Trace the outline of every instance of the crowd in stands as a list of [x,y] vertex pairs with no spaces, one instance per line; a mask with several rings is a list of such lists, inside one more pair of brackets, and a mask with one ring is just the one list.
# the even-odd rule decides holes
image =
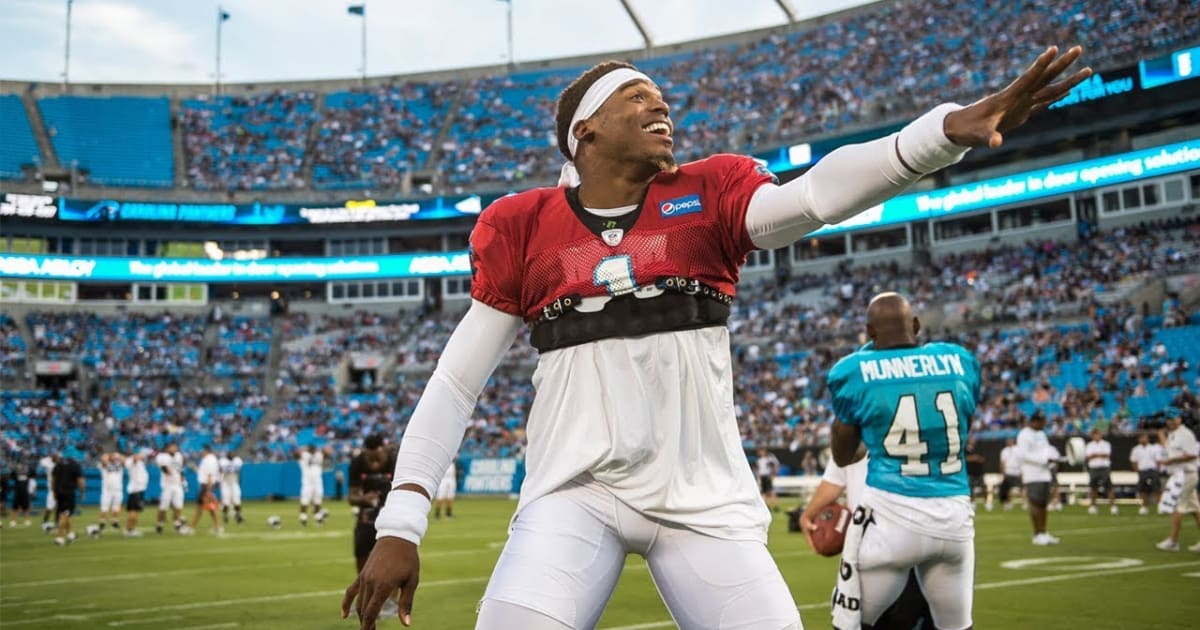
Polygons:
[[265,376],[269,353],[272,328],[270,322],[265,319],[242,317],[236,317],[229,321],[218,322],[218,344],[206,347],[206,372],[217,377],[228,377]]
[[433,83],[407,82],[327,95],[317,128],[311,159],[314,165],[313,184],[319,188],[353,187],[368,184],[379,187],[394,188],[401,185],[405,174],[423,168],[439,128],[435,121],[443,120],[458,91],[458,83]]
[[[677,157],[682,162],[718,152],[750,153],[839,130],[907,119],[943,101],[969,101],[1012,80],[1046,44],[1083,44],[1087,62],[1098,70],[1135,63],[1140,58],[1166,53],[1200,39],[1200,3],[1188,0],[1030,0],[1022,3],[984,0],[895,0],[876,3],[834,19],[802,23],[790,32],[776,32],[743,44],[725,44],[636,62],[656,79],[673,108]],[[581,69],[573,68],[429,83],[399,80],[371,89],[329,94],[321,108],[312,92],[274,92],[254,97],[214,97],[184,101],[181,119],[189,182],[200,189],[280,189],[314,185],[320,188],[396,186],[409,168],[438,172],[444,192],[470,192],[479,187],[550,182],[561,164],[552,125],[555,97]],[[313,182],[304,182],[301,166],[307,159],[313,166]]]
[[263,415],[268,399],[261,393],[235,391],[222,385],[196,385],[182,386],[172,380],[161,379],[129,380],[106,388],[103,395],[92,401],[92,414],[102,420],[120,452],[129,453],[142,449],[161,450],[174,441],[184,452],[198,452],[203,446],[212,446],[217,452],[231,452],[237,449]]
[[0,379],[12,381],[23,378],[26,364],[26,349],[25,342],[15,321],[8,314],[0,314]]
[[[918,271],[901,265],[843,266],[829,273],[782,276],[742,288],[729,322],[735,360],[735,409],[744,445],[799,449],[826,444],[832,415],[823,378],[835,361],[862,344],[867,299],[880,291],[897,290],[909,295],[918,311],[934,313],[950,304],[965,315],[951,328],[930,326],[924,338],[957,342],[976,354],[984,370],[982,399],[972,429],[980,437],[1015,433],[1033,414],[1046,414],[1052,433],[1075,436],[1096,427],[1123,434],[1161,423],[1161,410],[1171,404],[1197,414],[1193,392],[1200,383],[1200,316],[1185,311],[1177,295],[1169,294],[1159,311],[1127,299],[1144,281],[1196,269],[1200,261],[1200,223],[1194,220],[1161,222],[1090,233],[1082,240],[1060,243],[1037,242],[945,257]],[[268,320],[236,317],[213,322],[197,316],[126,313],[114,316],[34,312],[26,316],[39,357],[78,358],[91,369],[93,390],[83,403],[74,382],[62,393],[5,398],[4,438],[12,446],[77,435],[99,422],[124,448],[160,448],[167,440],[182,439],[230,450],[252,435],[251,457],[261,460],[290,460],[298,448],[314,443],[332,446],[336,454],[346,455],[370,432],[400,436],[459,314],[412,310],[386,314],[363,311],[337,315],[296,312]],[[515,455],[523,451],[525,411],[534,395],[528,377],[536,355],[523,333],[483,394],[464,441],[465,457]],[[274,327],[279,327],[280,363],[273,390],[279,413],[258,427],[270,400],[257,379],[244,386],[229,380],[249,372],[264,379]],[[39,437],[43,426],[72,428],[54,438]],[[41,405],[34,425],[15,418]],[[193,359],[208,356],[200,377]],[[7,338],[19,337],[9,317]]]
[[83,366],[92,369],[98,377],[124,376],[130,377],[177,376],[196,371],[199,366],[199,351],[204,323],[202,317],[180,316],[165,312],[158,314],[128,313],[118,317],[107,318],[99,315],[76,313],[32,313],[26,318],[40,355],[48,359],[80,358]]
[[314,106],[317,96],[310,92],[275,92],[255,96],[204,96],[183,101],[179,122],[184,144],[183,149],[189,185],[199,190],[251,190],[304,188],[307,184],[301,176],[310,128],[317,118]]
[[0,390],[0,459],[31,464],[45,454],[60,453],[65,449],[74,448],[86,453],[92,452],[94,426],[93,417],[79,396],[78,382],[74,381],[60,391],[38,390]]

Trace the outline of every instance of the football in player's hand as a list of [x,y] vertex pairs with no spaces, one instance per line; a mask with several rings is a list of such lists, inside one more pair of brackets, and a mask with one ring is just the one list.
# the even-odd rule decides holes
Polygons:
[[835,503],[821,509],[813,522],[816,528],[810,532],[814,549],[819,554],[826,557],[839,556],[843,548],[846,532],[851,520],[851,513],[845,506]]

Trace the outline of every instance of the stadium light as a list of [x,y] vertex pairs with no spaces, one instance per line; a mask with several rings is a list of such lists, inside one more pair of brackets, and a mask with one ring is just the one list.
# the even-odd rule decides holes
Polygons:
[[366,3],[360,3],[348,6],[347,10],[348,14],[357,16],[361,18],[361,69],[360,83],[365,86],[367,73],[367,39],[366,16]]
[[66,15],[65,41],[64,60],[64,69],[62,74],[63,80],[63,84],[64,90],[69,83],[70,42],[71,40],[71,21],[73,0],[67,0]]
[[218,15],[216,33],[216,47],[215,80],[215,94],[220,95],[221,91],[221,38],[223,23],[229,20],[231,15],[218,5]]

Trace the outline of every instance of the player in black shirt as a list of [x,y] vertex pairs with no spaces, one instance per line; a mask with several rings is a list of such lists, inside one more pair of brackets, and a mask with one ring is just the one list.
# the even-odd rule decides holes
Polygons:
[[72,449],[62,456],[62,460],[55,466],[52,476],[52,490],[56,501],[57,535],[54,541],[56,545],[64,545],[73,542],[76,536],[71,528],[71,518],[76,506],[76,491],[82,493],[85,488],[85,481],[83,469],[78,460],[78,453]]
[[348,502],[358,510],[354,534],[354,548],[357,570],[361,571],[376,542],[375,520],[391,489],[392,478],[396,463],[396,449],[385,443],[382,435],[374,434],[364,440],[362,451],[351,459],[348,478],[349,487]]
[[[3,472],[3,466],[0,464],[0,528],[4,526],[4,522],[8,517],[8,512],[7,499],[10,480],[10,475]],[[15,525],[15,520],[13,524]]]
[[30,480],[37,472],[31,467],[19,462],[11,474],[12,505],[13,511],[11,524],[15,525],[18,518],[23,518],[25,527],[30,525],[30,512],[32,498],[30,488]]

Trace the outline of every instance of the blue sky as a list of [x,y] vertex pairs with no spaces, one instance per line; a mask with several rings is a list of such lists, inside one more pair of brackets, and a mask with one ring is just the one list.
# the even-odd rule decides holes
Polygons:
[[[222,31],[222,75],[225,82],[357,77],[361,58],[359,18],[347,14],[347,0],[73,0],[70,77],[73,82],[207,83],[214,80],[217,4],[232,16]],[[505,63],[507,59],[507,3],[497,0],[367,0],[368,73],[375,76]],[[641,38],[617,0],[513,0],[514,56],[518,62],[641,47]],[[0,79],[60,81],[63,68],[67,0],[0,0]],[[630,0],[648,24],[655,43],[664,44],[775,25],[786,21],[776,0]],[[788,0],[802,16],[816,15],[871,0]]]

